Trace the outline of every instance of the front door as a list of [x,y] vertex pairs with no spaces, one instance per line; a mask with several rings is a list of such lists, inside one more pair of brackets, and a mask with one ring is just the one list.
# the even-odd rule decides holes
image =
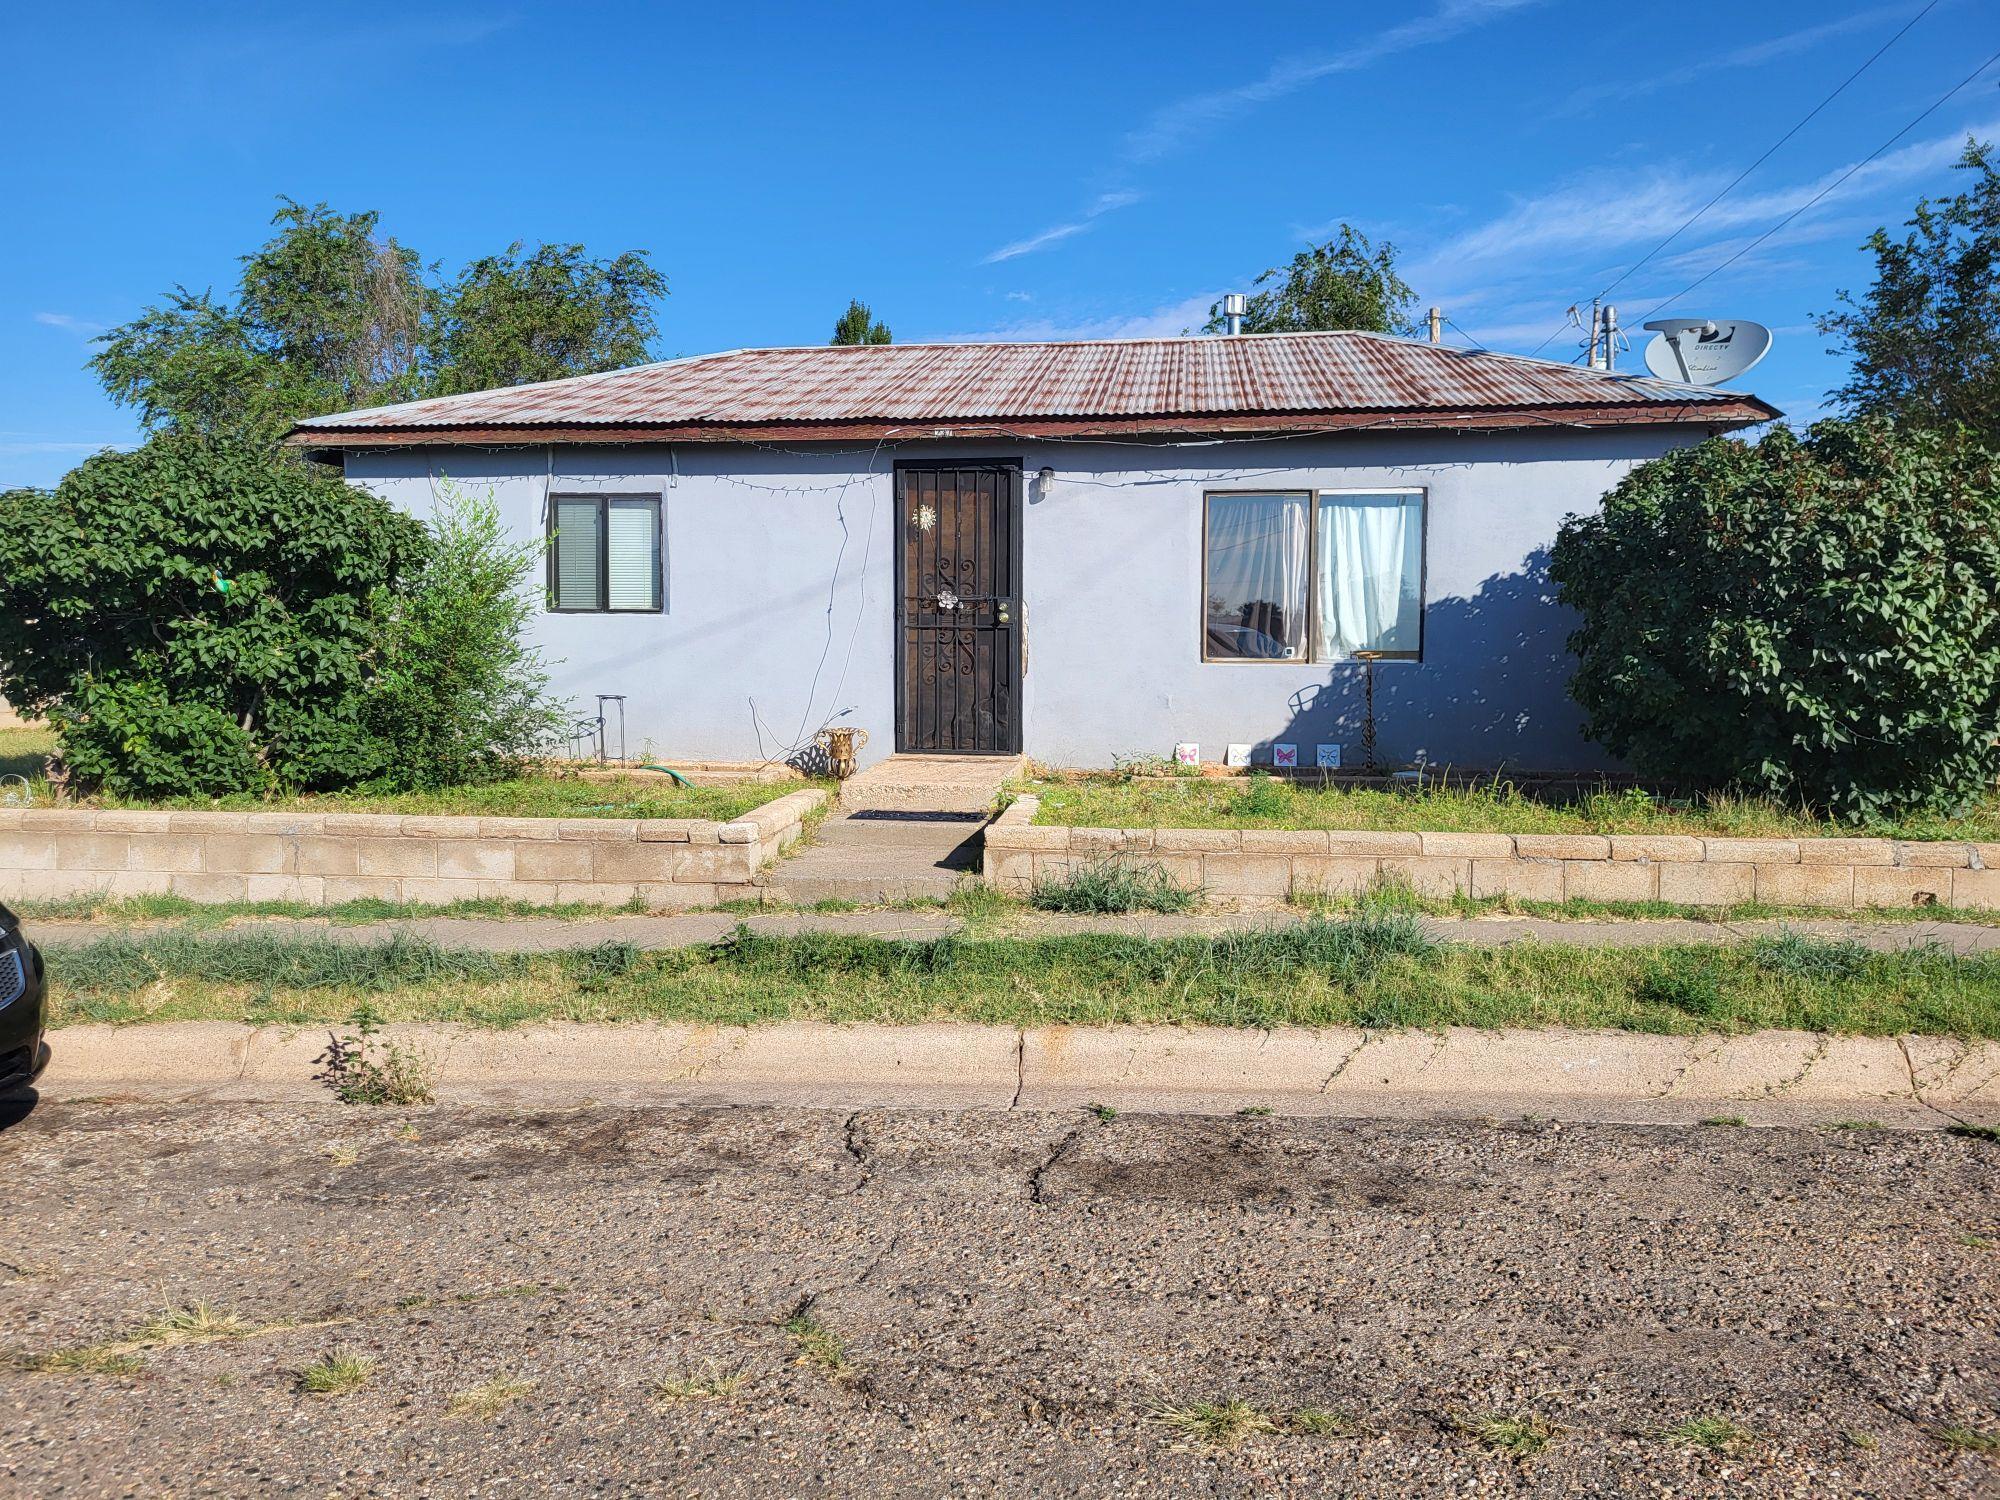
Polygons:
[[1022,473],[1018,461],[980,461],[948,466],[896,465],[900,543],[898,551],[898,751],[916,753],[1009,754],[1020,751],[1021,604],[1020,587]]

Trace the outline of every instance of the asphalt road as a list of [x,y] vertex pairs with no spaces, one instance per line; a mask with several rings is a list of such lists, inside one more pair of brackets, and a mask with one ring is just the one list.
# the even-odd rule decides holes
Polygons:
[[[1996,1495],[2000,1463],[1946,1434],[2000,1432],[2000,1145],[1937,1133],[1068,1115],[598,1107],[549,1112],[101,1102],[45,1103],[0,1134],[7,1205],[0,1235],[0,1488],[9,1494],[758,1495]],[[1300,1407],[1338,1414],[1353,1435],[1280,1431],[1212,1451],[1153,1414],[1234,1397],[1290,1428]],[[1532,1458],[1497,1455],[1464,1429],[1487,1415],[1526,1413],[1554,1435]],[[295,1372],[340,1347],[376,1361],[364,1384],[344,1396],[302,1394]],[[151,1343],[139,1330],[166,1307],[239,1317],[238,1337]],[[1730,1452],[1675,1445],[1664,1430],[1712,1415],[1753,1434]],[[741,1377],[730,1395],[662,1403],[657,1381]],[[785,1323],[800,1311],[843,1346],[813,1362]],[[453,1396],[482,1386],[497,1409],[482,1417]],[[110,1369],[36,1369],[61,1354]]]

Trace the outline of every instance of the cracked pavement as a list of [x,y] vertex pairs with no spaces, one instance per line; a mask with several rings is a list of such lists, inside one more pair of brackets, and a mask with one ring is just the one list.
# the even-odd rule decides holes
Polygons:
[[[8,1493],[893,1495],[1626,1494],[1987,1496],[2000,1489],[2000,1460],[1950,1445],[1946,1432],[2000,1430],[2000,1145],[1942,1133],[1506,1123],[726,1107],[353,1110],[333,1104],[45,1102],[0,1134],[12,1202],[0,1234],[0,1309],[13,1362],[1,1374],[0,1489]],[[1150,1412],[1236,1396],[1279,1419],[1304,1406],[1345,1414],[1361,1435],[1259,1434],[1229,1453],[1191,1447]],[[133,1347],[127,1372],[37,1371],[32,1358],[127,1339],[160,1309],[198,1304],[240,1316],[255,1332],[214,1342]],[[1459,1423],[1524,1410],[1557,1427],[1549,1448],[1525,1462],[1485,1452]],[[361,1388],[333,1398],[299,1393],[295,1371],[336,1347],[377,1361]],[[1756,1436],[1727,1454],[1674,1446],[1662,1430],[1701,1415],[1724,1415]],[[782,1323],[802,1308],[841,1342],[849,1370],[806,1362]],[[452,1394],[504,1378],[527,1388],[487,1420],[449,1414]],[[657,1380],[742,1374],[727,1396],[661,1404]]]

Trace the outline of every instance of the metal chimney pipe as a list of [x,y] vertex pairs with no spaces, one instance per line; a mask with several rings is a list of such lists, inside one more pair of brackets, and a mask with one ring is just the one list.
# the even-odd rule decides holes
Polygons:
[[1223,300],[1223,310],[1227,335],[1233,336],[1240,335],[1242,320],[1246,311],[1246,299],[1243,293],[1227,293]]

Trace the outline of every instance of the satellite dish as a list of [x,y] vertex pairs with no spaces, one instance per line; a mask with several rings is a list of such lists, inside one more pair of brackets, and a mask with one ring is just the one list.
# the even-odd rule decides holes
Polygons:
[[1772,330],[1761,324],[1744,320],[1677,318],[1649,321],[1643,326],[1657,334],[1644,351],[1645,364],[1654,376],[1677,383],[1709,386],[1723,383],[1746,372],[1763,358],[1773,344]]

